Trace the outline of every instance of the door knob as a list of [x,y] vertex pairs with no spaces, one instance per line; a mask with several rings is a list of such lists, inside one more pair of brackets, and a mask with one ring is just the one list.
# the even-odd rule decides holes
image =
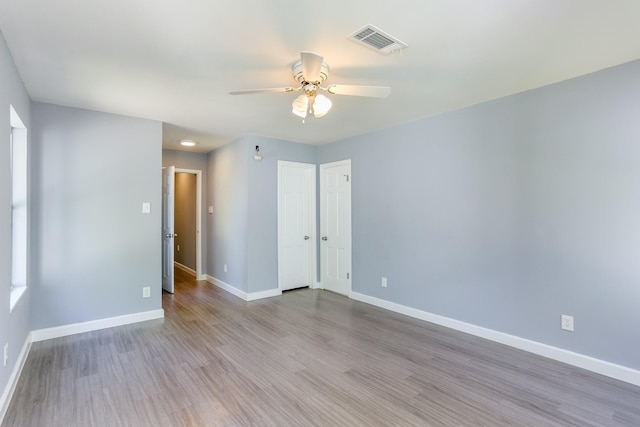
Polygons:
[[167,238],[177,237],[177,234],[169,233],[164,236]]
[[304,236],[304,240],[309,240],[310,238],[310,236],[306,235]]
[[326,236],[323,236],[322,239],[323,241],[327,241],[328,240]]

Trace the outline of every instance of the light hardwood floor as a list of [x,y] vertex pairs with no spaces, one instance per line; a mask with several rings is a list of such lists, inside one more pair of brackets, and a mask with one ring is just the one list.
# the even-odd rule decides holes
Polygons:
[[283,296],[247,303],[204,282],[198,282],[177,270],[176,295],[163,295],[165,319],[34,343],[7,414],[3,426],[305,426],[640,426],[640,388],[451,330],[382,310],[332,293],[308,289],[287,292]]

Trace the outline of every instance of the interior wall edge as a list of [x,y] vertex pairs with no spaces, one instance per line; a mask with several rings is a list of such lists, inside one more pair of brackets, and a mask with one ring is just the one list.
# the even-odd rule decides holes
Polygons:
[[206,277],[206,281],[223,290],[231,294],[248,302],[282,295],[282,291],[279,288],[266,290],[265,291],[253,292],[248,293],[243,291],[212,276],[208,275]]

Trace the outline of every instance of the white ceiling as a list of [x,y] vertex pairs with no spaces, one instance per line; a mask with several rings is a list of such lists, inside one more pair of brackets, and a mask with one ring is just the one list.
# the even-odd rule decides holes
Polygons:
[[[120,0],[98,1],[76,0],[1,0],[0,5],[0,26],[32,100],[164,121],[164,148],[178,148],[179,138],[192,138],[201,142],[193,151],[208,151],[244,135],[259,135],[312,144],[323,144],[545,85],[640,58],[640,0],[397,0],[390,2],[327,0],[253,0],[231,1],[199,0]],[[284,93],[231,96],[228,91],[294,85],[290,69],[303,49],[323,55],[331,70],[327,83],[392,86],[390,98],[378,99],[331,95],[334,105],[327,117],[307,119],[305,124],[289,110],[296,94]],[[384,56],[348,40],[347,36],[366,24],[373,24],[410,45],[402,53]]]

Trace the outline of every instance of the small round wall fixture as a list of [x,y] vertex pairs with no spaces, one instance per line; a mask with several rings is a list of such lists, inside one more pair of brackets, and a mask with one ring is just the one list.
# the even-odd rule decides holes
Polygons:
[[193,147],[198,144],[198,142],[194,140],[186,139],[182,139],[178,142],[180,142],[180,145],[188,147]]
[[254,160],[259,161],[263,160],[261,159],[263,158],[258,145],[256,145],[255,148]]

